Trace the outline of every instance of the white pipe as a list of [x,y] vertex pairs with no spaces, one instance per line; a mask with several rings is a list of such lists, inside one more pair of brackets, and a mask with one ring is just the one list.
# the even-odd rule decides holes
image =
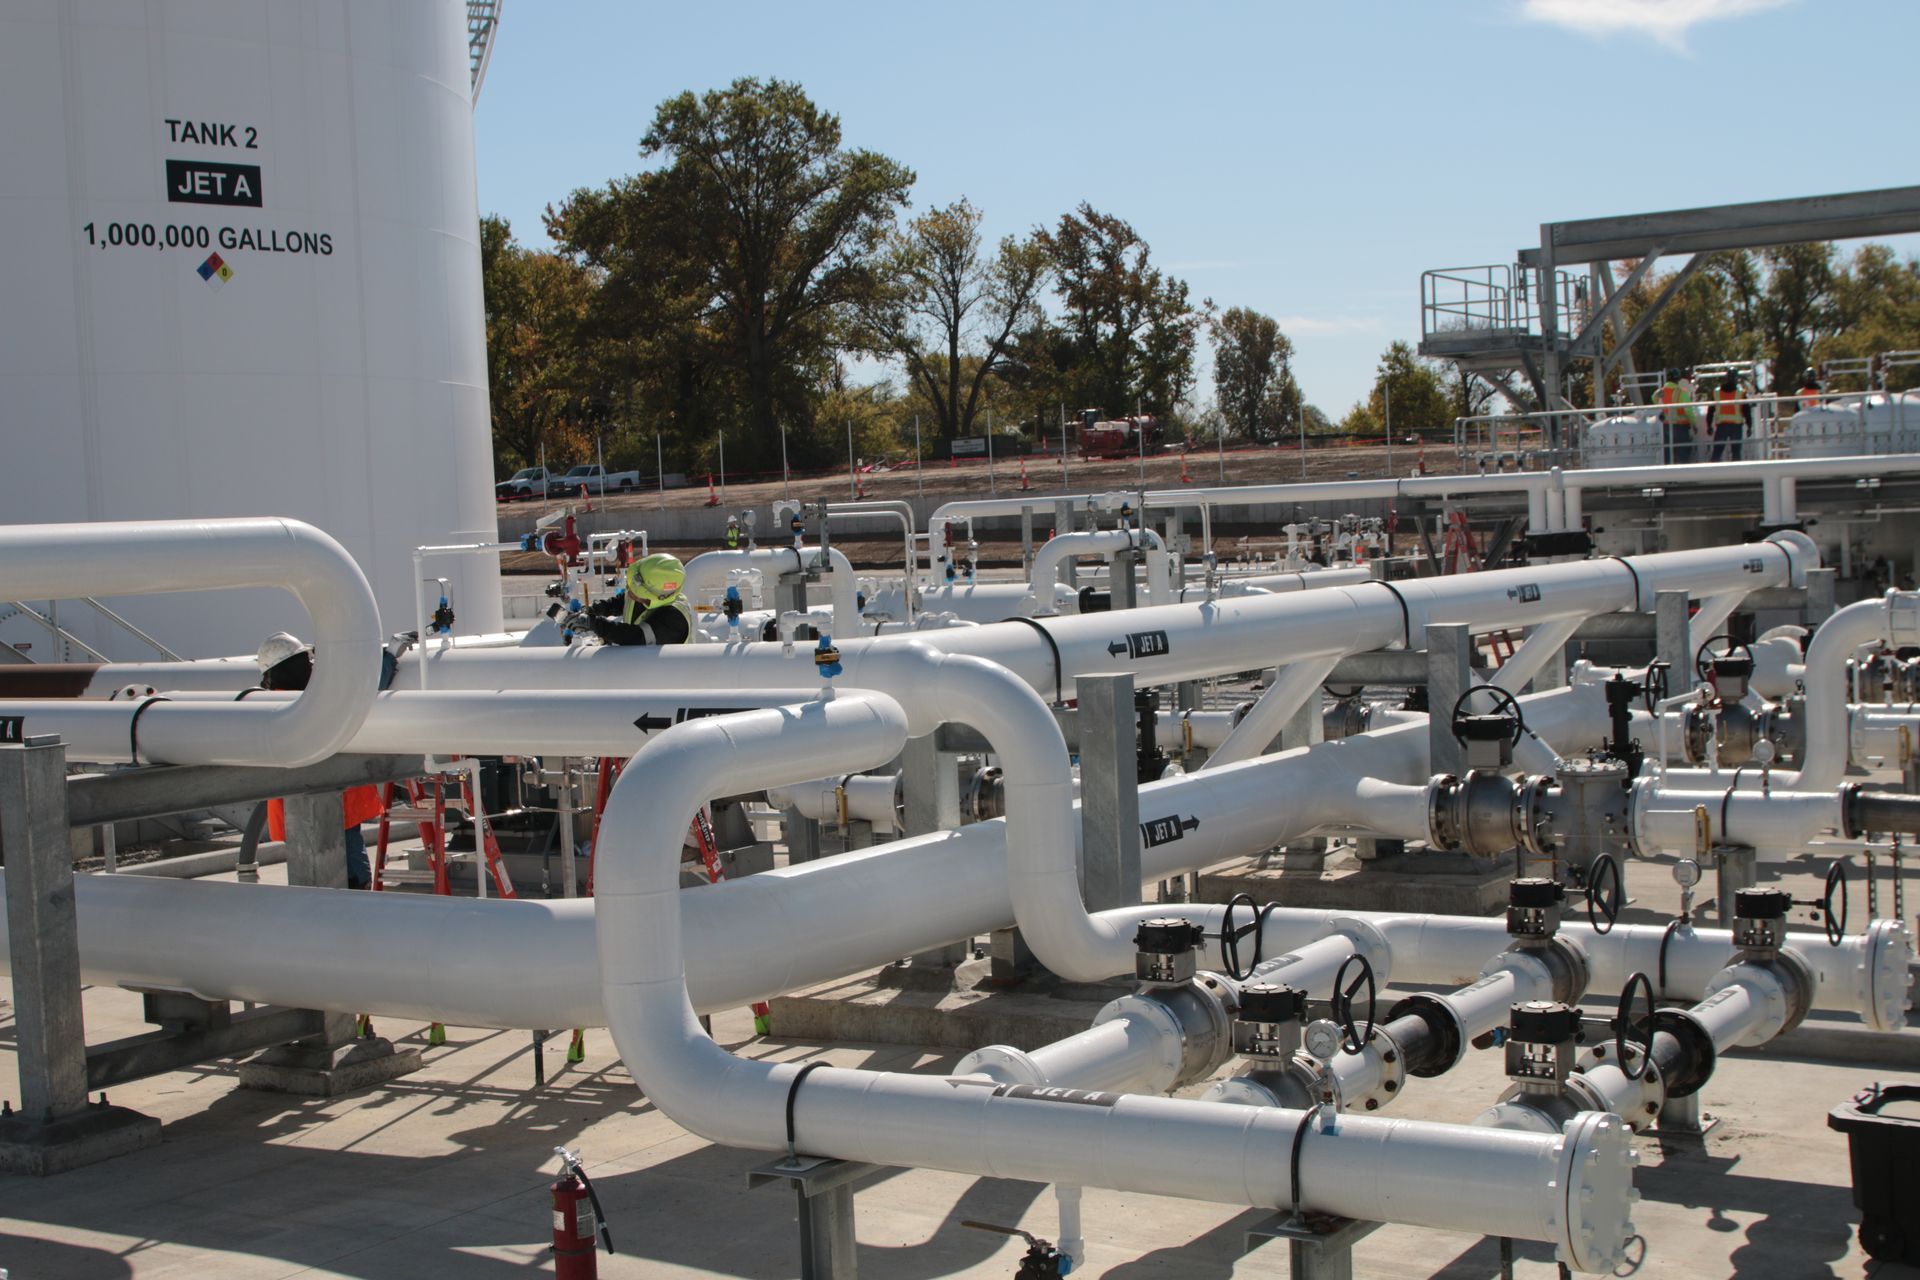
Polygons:
[[[1558,564],[1386,584],[1374,583],[1073,617],[839,642],[849,671],[867,649],[915,643],[991,659],[1049,697],[1073,698],[1078,674],[1132,670],[1143,684],[1162,684],[1266,666],[1278,644],[1297,657],[1399,645],[1431,623],[1464,622],[1479,631],[1536,625],[1551,619],[1626,608],[1649,609],[1659,589],[1685,589],[1698,596],[1743,586],[1801,585],[1819,555],[1803,534],[1787,532],[1750,546]],[[667,647],[615,646],[506,650],[457,648],[403,657],[396,686],[417,685],[416,661],[431,662],[435,688],[741,688],[805,684],[808,657],[771,645],[699,645]],[[96,671],[88,693],[103,695],[124,683],[131,666]],[[234,679],[230,667],[218,672],[175,673],[175,688]]]
[[881,831],[890,833],[900,829],[900,775],[848,774],[797,783],[771,789],[766,793],[769,804],[780,809],[793,808],[805,817],[839,826],[850,820],[866,821]]
[[1028,593],[1035,601],[1044,602],[1052,598],[1052,586],[1057,583],[1059,566],[1072,559],[1085,556],[1107,556],[1132,549],[1136,544],[1137,534],[1127,530],[1102,530],[1062,533],[1056,534],[1036,550],[1029,575]]
[[1688,661],[1692,663],[1702,646],[1721,633],[1721,629],[1749,593],[1743,589],[1710,595],[1702,599],[1697,610],[1689,621],[1688,648]]
[[[702,553],[686,563],[683,590],[689,599],[703,599],[725,589],[728,571],[751,568],[767,573],[805,573],[817,560],[821,551],[816,547],[759,547],[715,550]],[[857,636],[860,616],[857,600],[857,581],[851,564],[841,551],[830,546],[826,549],[836,636]]]
[[[1769,775],[1772,791],[1829,792],[1843,780],[1849,754],[1849,704],[1846,664],[1862,646],[1882,643],[1898,647],[1920,644],[1920,592],[1888,591],[1883,598],[1864,600],[1841,609],[1821,623],[1808,647],[1804,673],[1806,729],[1799,771],[1775,770]],[[1714,785],[1717,775],[1701,770],[1668,770],[1664,776],[1669,785],[1687,786]]]
[[1839,832],[1843,821],[1840,793],[1787,790],[1777,783],[1764,791],[1757,776],[1746,789],[1682,790],[1662,784],[1658,778],[1647,777],[1634,784],[1630,818],[1637,847],[1643,851],[1656,850],[1684,857],[1701,857],[1697,811],[1706,813],[1706,841],[1745,845],[1770,854],[1799,855],[1819,834]]
[[255,707],[239,704],[120,703],[112,713],[128,743],[127,752],[144,763],[302,766],[335,754],[359,726],[380,681],[382,641],[377,605],[363,573],[336,540],[311,525],[286,518],[188,521],[114,522],[0,528],[0,599],[61,599],[255,587],[283,588],[299,601],[311,621],[314,668],[309,688],[291,704]]
[[[397,894],[352,894],[246,885],[139,885],[120,877],[79,878],[82,974],[98,984],[194,991],[206,996],[489,1026],[603,1025],[591,974],[591,904],[526,900],[496,904],[497,915],[468,917],[466,904]],[[688,895],[689,970],[702,1009],[724,1009],[1014,924],[1005,874],[1007,823],[996,820],[710,886]],[[1142,850],[1142,875],[1153,881],[1258,852],[1310,831],[1329,817],[1322,797],[1353,789],[1356,777],[1424,779],[1429,775],[1425,721],[1141,787],[1143,818],[1178,816],[1199,822],[1180,838]],[[1604,701],[1590,688],[1524,699],[1530,722],[1548,734],[1605,732]],[[1327,914],[1279,912],[1269,917],[1267,955],[1325,935]],[[1499,921],[1476,922],[1495,926],[1492,935],[1466,935],[1470,949],[1439,950],[1441,970],[1457,960],[1464,983],[1504,941]],[[1187,908],[1182,912],[1216,930],[1220,907]],[[1067,848],[1078,847],[1078,818],[1068,819]],[[1133,921],[1165,913],[1165,907],[1144,907]],[[143,897],[148,891],[185,890],[185,896]],[[924,668],[908,687],[931,683]]]
[[[1488,1130],[1342,1116],[1302,1135],[1309,1115],[1130,1095],[1086,1094],[1068,1099],[991,1083],[741,1059],[720,1048],[703,1032],[688,994],[681,939],[678,824],[661,814],[688,817],[708,796],[743,786],[765,788],[826,761],[847,770],[892,756],[906,740],[907,716],[878,697],[836,700],[687,724],[642,751],[609,800],[596,906],[596,940],[609,1029],[627,1066],[652,1103],[682,1126],[710,1141],[751,1149],[796,1151],[843,1159],[1244,1204],[1267,1205],[1554,1242],[1573,1266],[1611,1265],[1628,1231],[1630,1154],[1611,1117],[1593,1117],[1561,1137],[1511,1134],[1488,1143]],[[1566,1179],[1598,1165],[1601,1172],[1580,1225],[1566,1213]]]
[[1203,768],[1210,769],[1236,763],[1264,753],[1309,698],[1316,698],[1324,681],[1342,655],[1333,655],[1306,657],[1290,663],[1209,757]]
[[[787,703],[812,695],[813,689],[799,687],[731,692],[538,691],[510,692],[475,690],[388,691],[372,697],[364,720],[339,750],[376,755],[551,755],[631,756],[649,736],[685,719]],[[0,715],[19,715],[32,732],[60,734],[70,759],[98,763],[130,763],[124,703],[79,699],[0,700]],[[196,691],[169,695],[167,706],[244,706],[259,710],[295,702],[302,694],[260,691],[236,705],[231,694]]]
[[1570,616],[1541,624],[1532,630],[1508,660],[1499,667],[1490,682],[1496,687],[1515,693],[1523,689],[1566,645],[1585,618]]
[[910,626],[913,620],[913,586],[918,567],[914,539],[914,514],[911,505],[903,501],[876,500],[830,505],[826,508],[826,519],[830,522],[836,515],[844,518],[871,515],[882,515],[898,518],[903,526],[904,540],[904,573],[903,582],[904,614],[903,621]]

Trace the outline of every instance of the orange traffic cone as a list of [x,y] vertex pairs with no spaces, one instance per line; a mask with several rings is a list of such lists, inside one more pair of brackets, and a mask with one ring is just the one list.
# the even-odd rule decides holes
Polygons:
[[957,455],[950,453],[949,462],[950,469],[957,469],[958,464],[957,459]]
[[1030,490],[1030,485],[1027,471],[1025,454],[1020,456],[1020,490],[1025,491]]
[[864,486],[864,481],[857,471],[855,477],[855,491],[857,499],[865,499],[867,495]]
[[707,507],[717,507],[719,504],[719,500],[715,492],[712,472],[708,474],[709,497],[704,505]]
[[585,511],[590,512],[593,510],[590,496],[588,488],[584,483],[580,487],[580,495]]
[[1426,465],[1424,455],[1424,440],[1417,450],[1416,474],[1423,476],[1427,474]]
[[1184,484],[1191,484],[1192,480],[1188,468],[1188,456],[1187,451],[1183,448],[1181,456],[1181,463],[1180,482]]

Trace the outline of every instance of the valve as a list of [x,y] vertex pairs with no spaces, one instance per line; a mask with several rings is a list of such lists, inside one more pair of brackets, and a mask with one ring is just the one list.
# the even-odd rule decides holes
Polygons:
[[[1499,770],[1512,765],[1513,750],[1526,730],[1523,713],[1516,698],[1509,691],[1490,685],[1480,685],[1464,690],[1455,703],[1450,716],[1450,731],[1466,750],[1468,771]],[[1477,715],[1466,714],[1466,705],[1473,695],[1484,692],[1492,696],[1495,706],[1493,712]]]
[[[1654,1001],[1652,983],[1644,971],[1631,974],[1620,993],[1617,1013],[1613,1023],[1615,1059],[1618,1068],[1630,1081],[1637,1082],[1645,1079],[1653,1071],[1652,1054],[1654,1029],[1658,1014]],[[1642,994],[1646,1017],[1636,1020],[1633,1016],[1635,994]],[[1638,1054],[1630,1056],[1629,1049],[1638,1049]]]
[[1784,940],[1786,919],[1794,901],[1786,890],[1772,887],[1749,887],[1736,890],[1732,931],[1734,944],[1744,952],[1743,959],[1759,962],[1774,958]]
[[[1734,703],[1744,697],[1756,664],[1751,645],[1735,642],[1731,636],[1723,634],[1708,639],[1699,646],[1695,656],[1695,670],[1700,679],[1713,687],[1718,700],[1723,703]],[[1725,640],[1727,647],[1723,652],[1715,653],[1713,645]]]
[[1565,888],[1556,880],[1545,878],[1518,878],[1510,881],[1506,921],[1508,934],[1516,939],[1537,940],[1551,937],[1557,932],[1561,921],[1560,909],[1566,897]]
[[431,615],[429,630],[431,634],[446,635],[452,632],[455,621],[455,615],[447,595],[443,592],[440,596],[436,607]]
[[1241,987],[1232,1032],[1233,1052],[1244,1056],[1277,1060],[1287,1060],[1302,1047],[1304,1028],[1308,1020],[1307,993],[1282,984],[1249,983]]
[[1505,1071],[1509,1078],[1520,1084],[1549,1087],[1557,1091],[1564,1086],[1573,1069],[1575,1049],[1582,1037],[1582,1010],[1559,1001],[1528,1001],[1511,1006],[1509,1023],[1504,1041]]
[[1014,1276],[1014,1280],[1058,1280],[1072,1272],[1072,1258],[1058,1249],[1052,1242],[1022,1229],[972,1220],[963,1220],[961,1226],[1024,1239],[1029,1245]]
[[1625,764],[1628,780],[1637,778],[1644,764],[1645,751],[1631,733],[1631,710],[1633,703],[1645,697],[1645,684],[1627,680],[1624,675],[1617,673],[1602,685],[1609,713],[1610,735],[1606,745],[1607,754]]
[[1142,982],[1158,985],[1185,984],[1197,974],[1196,950],[1203,942],[1205,935],[1200,925],[1180,917],[1156,917],[1143,922],[1137,929],[1134,941],[1136,949],[1136,977]]
[[737,585],[729,585],[726,590],[723,606],[723,611],[729,628],[737,630],[743,611],[743,601]]
[[831,635],[823,634],[820,638],[813,654],[813,660],[819,675],[824,679],[829,680],[842,674],[843,668],[840,661],[841,653],[833,644]]

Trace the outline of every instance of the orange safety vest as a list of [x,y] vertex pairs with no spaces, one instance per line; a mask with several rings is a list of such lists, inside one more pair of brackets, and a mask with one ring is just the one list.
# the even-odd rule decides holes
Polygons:
[[1679,400],[1679,388],[1677,384],[1669,382],[1659,389],[1659,400],[1663,408],[1663,420],[1670,425],[1682,425],[1691,422],[1687,403]]
[[1801,387],[1800,392],[1800,407],[1807,409],[1818,407],[1820,391],[1819,387]]
[[1716,423],[1734,423],[1742,420],[1741,407],[1736,403],[1740,398],[1738,392],[1722,389],[1717,394]]
[[[343,793],[344,827],[355,827],[378,818],[384,810],[381,788],[371,784],[348,787]],[[285,839],[285,819],[283,802],[278,799],[269,800],[268,817],[268,833],[271,840],[282,843]]]

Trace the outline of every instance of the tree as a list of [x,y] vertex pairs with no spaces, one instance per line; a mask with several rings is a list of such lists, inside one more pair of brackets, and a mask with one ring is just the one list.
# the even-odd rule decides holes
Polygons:
[[[1812,348],[1815,360],[1868,357],[1887,351],[1920,349],[1920,259],[1897,260],[1892,250],[1885,245],[1863,245],[1835,279],[1833,291],[1833,332],[1817,338]],[[1888,388],[1899,391],[1920,385],[1920,368],[1909,366],[1887,370],[1886,380]]]
[[1168,415],[1185,397],[1192,384],[1195,336],[1205,313],[1190,306],[1187,285],[1151,266],[1149,247],[1128,223],[1083,204],[1040,237],[1056,271],[1056,292],[1064,309],[1058,342],[1053,344],[1060,396],[1084,406],[1096,406],[1118,415],[1138,407],[1149,414]]
[[543,444],[553,452],[555,462],[590,456],[595,430],[603,424],[592,361],[581,331],[595,288],[588,272],[559,255],[526,249],[515,241],[507,221],[490,215],[480,221],[489,399],[496,466],[502,473],[540,461]]
[[867,321],[880,349],[902,359],[912,384],[927,400],[938,436],[971,435],[989,380],[1007,356],[1017,329],[1040,319],[1036,304],[1051,275],[1045,250],[1037,237],[1004,237],[991,257],[983,255],[979,211],[963,198],[951,205],[927,211],[893,235],[883,269],[891,284],[867,310]]
[[1450,424],[1452,415],[1449,399],[1438,375],[1415,355],[1410,345],[1403,341],[1394,341],[1382,355],[1373,389],[1365,406],[1374,431],[1383,431],[1390,425],[1396,436],[1411,432],[1445,430]]
[[869,304],[879,288],[878,253],[915,177],[910,170],[877,152],[844,149],[839,118],[821,110],[796,83],[743,77],[724,90],[680,94],[662,104],[640,146],[641,157],[660,166],[597,191],[578,190],[549,220],[549,232],[565,249],[607,273],[611,296],[625,305],[606,317],[614,324],[642,319],[665,322],[679,350],[652,353],[678,365],[690,397],[713,386],[715,371],[726,375],[742,437],[736,447],[749,465],[777,458],[782,417],[808,435],[814,397],[854,311]]
[[1214,377],[1217,402],[1230,430],[1249,439],[1270,440],[1297,427],[1300,395],[1289,366],[1294,347],[1273,318],[1249,309],[1234,307],[1219,315],[1211,324],[1215,350]]

